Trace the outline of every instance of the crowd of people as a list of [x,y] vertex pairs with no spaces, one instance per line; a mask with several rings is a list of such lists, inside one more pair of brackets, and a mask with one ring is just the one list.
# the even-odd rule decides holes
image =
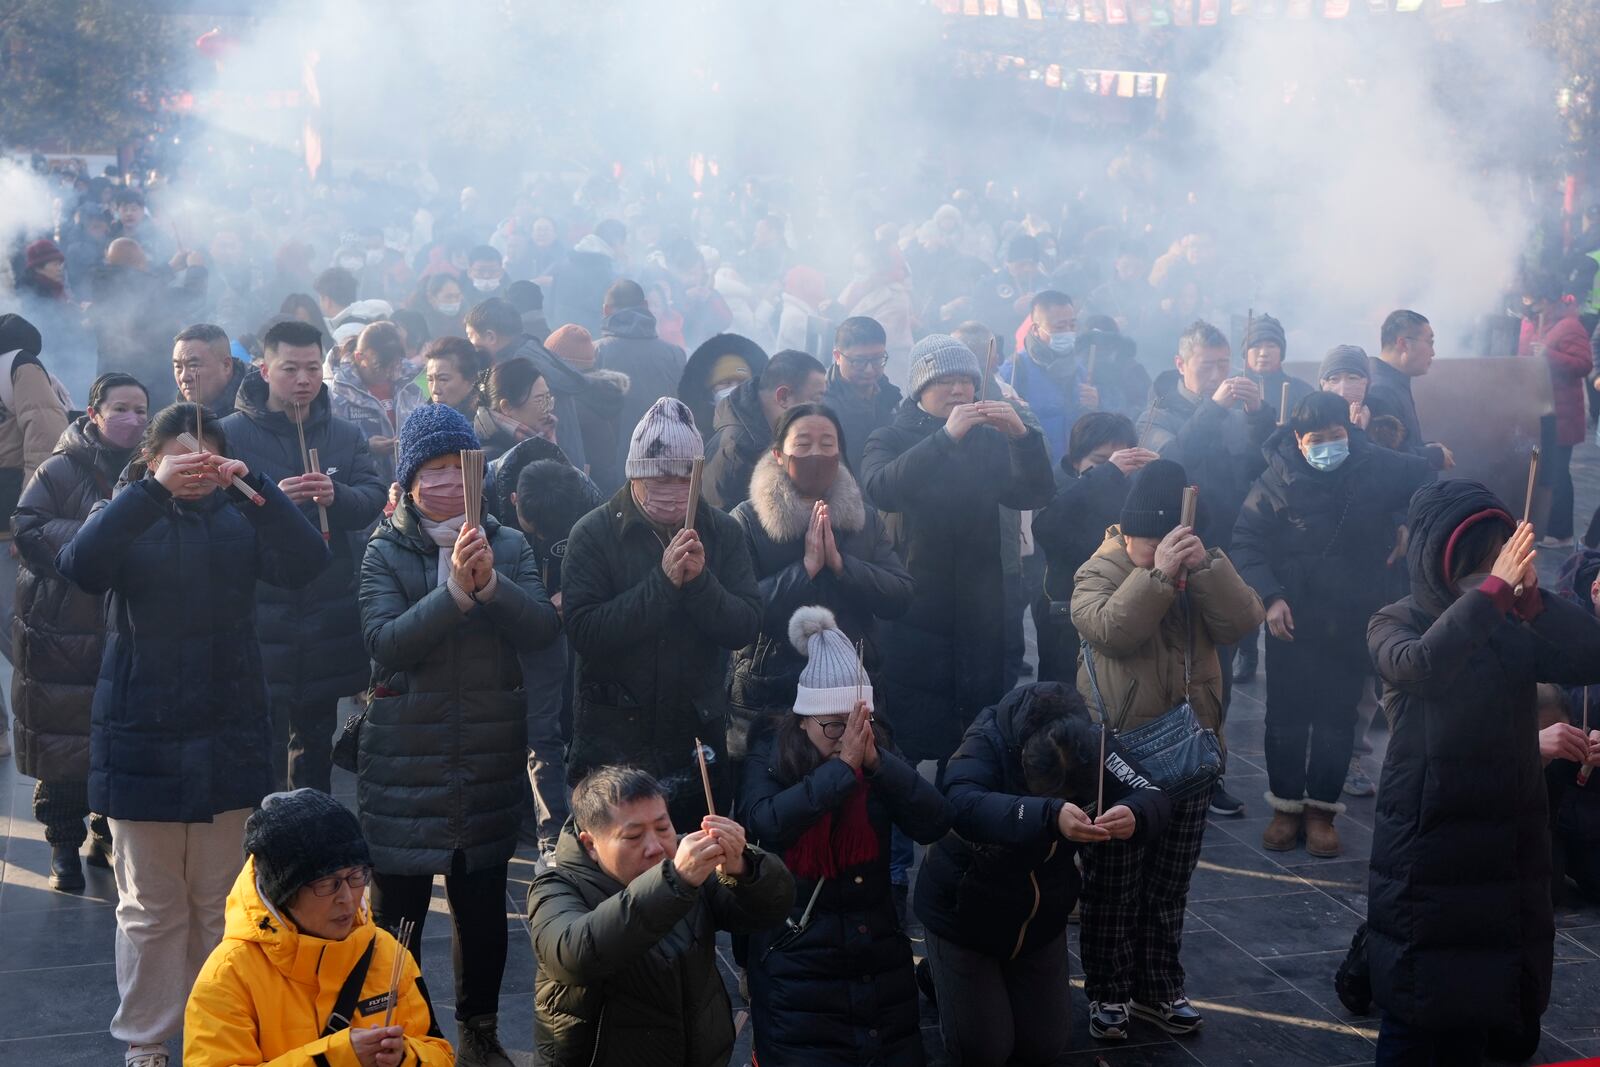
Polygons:
[[[922,1002],[933,1004],[953,1064],[1052,1064],[1067,1050],[1074,920],[1093,1040],[1200,1029],[1180,956],[1187,896],[1210,816],[1235,817],[1255,802],[1226,788],[1226,721],[1234,684],[1266,671],[1267,850],[1339,857],[1341,796],[1378,794],[1368,922],[1357,937],[1385,1064],[1462,1064],[1533,1051],[1552,982],[1553,900],[1570,891],[1600,900],[1600,729],[1587,733],[1588,686],[1600,683],[1600,547],[1574,545],[1571,449],[1584,438],[1593,349],[1570,271],[1528,274],[1521,351],[1551,372],[1539,531],[1476,481],[1442,478],[1455,454],[1423,431],[1411,387],[1434,360],[1433,326],[1412,309],[1364,324],[1322,358],[1313,382],[1285,374],[1286,325],[1251,311],[1236,352],[1209,236],[1178,233],[1164,255],[1046,221],[1001,196],[958,193],[919,224],[878,226],[851,254],[852,281],[831,287],[785,218],[751,195],[682,222],[612,211],[619,190],[591,183],[558,211],[548,188],[523,191],[497,219],[473,190],[399,229],[324,210],[299,219],[267,191],[211,223],[204,250],[181,247],[136,188],[76,174],[57,230],[25,236],[11,262],[20,313],[0,317],[0,485],[17,571],[11,623],[15,754],[51,848],[51,886],[81,891],[84,861],[115,873],[119,1007],[109,1026],[132,1067],[163,1067],[181,1030],[184,1063],[509,1064],[499,1025],[509,864],[521,840],[539,850],[527,913],[538,970],[534,1034],[541,1063],[725,1064],[735,1043],[730,1001],[716,966],[716,932],[732,932],[760,1064],[923,1064]],[[438,876],[450,907],[456,1045],[442,1038],[420,966],[422,933]],[[51,369],[87,354],[98,372],[81,410]],[[1391,733],[1380,776],[1363,759],[1379,705]],[[1540,588],[1538,550],[1572,552],[1557,590]],[[335,766],[355,775],[355,812],[331,798]]]

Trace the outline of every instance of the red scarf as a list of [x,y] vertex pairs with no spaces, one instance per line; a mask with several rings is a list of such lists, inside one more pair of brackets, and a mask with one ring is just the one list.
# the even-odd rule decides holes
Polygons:
[[784,854],[784,863],[797,878],[812,880],[835,877],[844,870],[870,861],[878,857],[880,846],[867,811],[868,788],[861,770],[855,769],[856,784],[837,813],[828,811],[812,824]]

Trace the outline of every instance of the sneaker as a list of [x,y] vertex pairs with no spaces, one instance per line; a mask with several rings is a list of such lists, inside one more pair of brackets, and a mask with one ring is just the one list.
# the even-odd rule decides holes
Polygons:
[[541,851],[535,862],[535,876],[541,874],[556,867],[555,851],[553,847],[546,850]]
[[130,1045],[125,1054],[125,1067],[167,1067],[169,1060],[169,1053],[164,1045]]
[[1223,781],[1219,779],[1215,785],[1209,801],[1209,811],[1213,814],[1224,816],[1242,816],[1244,812],[1244,805],[1240,800],[1230,794],[1225,790]]
[[1127,1003],[1119,1003],[1094,1001],[1089,1004],[1089,1030],[1091,1037],[1097,1040],[1127,1040],[1129,1013]]
[[52,845],[51,870],[49,878],[49,886],[55,891],[74,893],[84,890],[86,883],[76,846],[68,844]]
[[456,1063],[457,1067],[516,1067],[498,1038],[497,1029],[497,1015],[486,1015],[467,1020],[460,1026]]
[[1550,537],[1543,537],[1536,542],[1536,547],[1542,549],[1548,549],[1568,551],[1573,550],[1574,544],[1572,537],[1561,539]]
[[1352,757],[1342,791],[1347,795],[1355,797],[1373,796],[1376,792],[1376,785],[1363,769],[1359,757]]
[[1181,1035],[1192,1033],[1202,1025],[1203,1017],[1189,1002],[1186,997],[1180,997],[1171,1002],[1160,1002],[1147,1006],[1136,1001],[1131,1004],[1132,1013],[1156,1025],[1170,1034]]

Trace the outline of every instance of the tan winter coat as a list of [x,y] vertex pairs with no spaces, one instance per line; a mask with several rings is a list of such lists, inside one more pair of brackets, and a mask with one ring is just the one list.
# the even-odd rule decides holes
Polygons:
[[[1181,702],[1184,695],[1185,616],[1175,583],[1160,571],[1136,567],[1128,555],[1120,528],[1111,526],[1099,550],[1077,571],[1071,603],[1072,624],[1094,650],[1096,677],[1113,727],[1119,731],[1135,728],[1156,719]],[[1187,599],[1194,618],[1194,641],[1189,699],[1201,724],[1221,732],[1222,683],[1217,646],[1235,643],[1262,622],[1265,613],[1257,594],[1241,579],[1224,553],[1214,548],[1209,550],[1207,564],[1187,575]],[[1077,688],[1093,709],[1094,696],[1080,658]]]

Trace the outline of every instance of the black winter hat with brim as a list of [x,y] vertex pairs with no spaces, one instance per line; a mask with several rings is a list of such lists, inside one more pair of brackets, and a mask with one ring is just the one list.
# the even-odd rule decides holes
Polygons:
[[244,844],[246,853],[255,858],[257,882],[261,893],[273,907],[281,908],[306,884],[346,868],[371,866],[371,855],[356,815],[331,796],[308,787],[292,791],[269,794],[246,822]]
[[1188,483],[1184,466],[1169,460],[1154,460],[1135,473],[1120,515],[1119,525],[1122,535],[1160,539],[1180,524],[1183,493]]

